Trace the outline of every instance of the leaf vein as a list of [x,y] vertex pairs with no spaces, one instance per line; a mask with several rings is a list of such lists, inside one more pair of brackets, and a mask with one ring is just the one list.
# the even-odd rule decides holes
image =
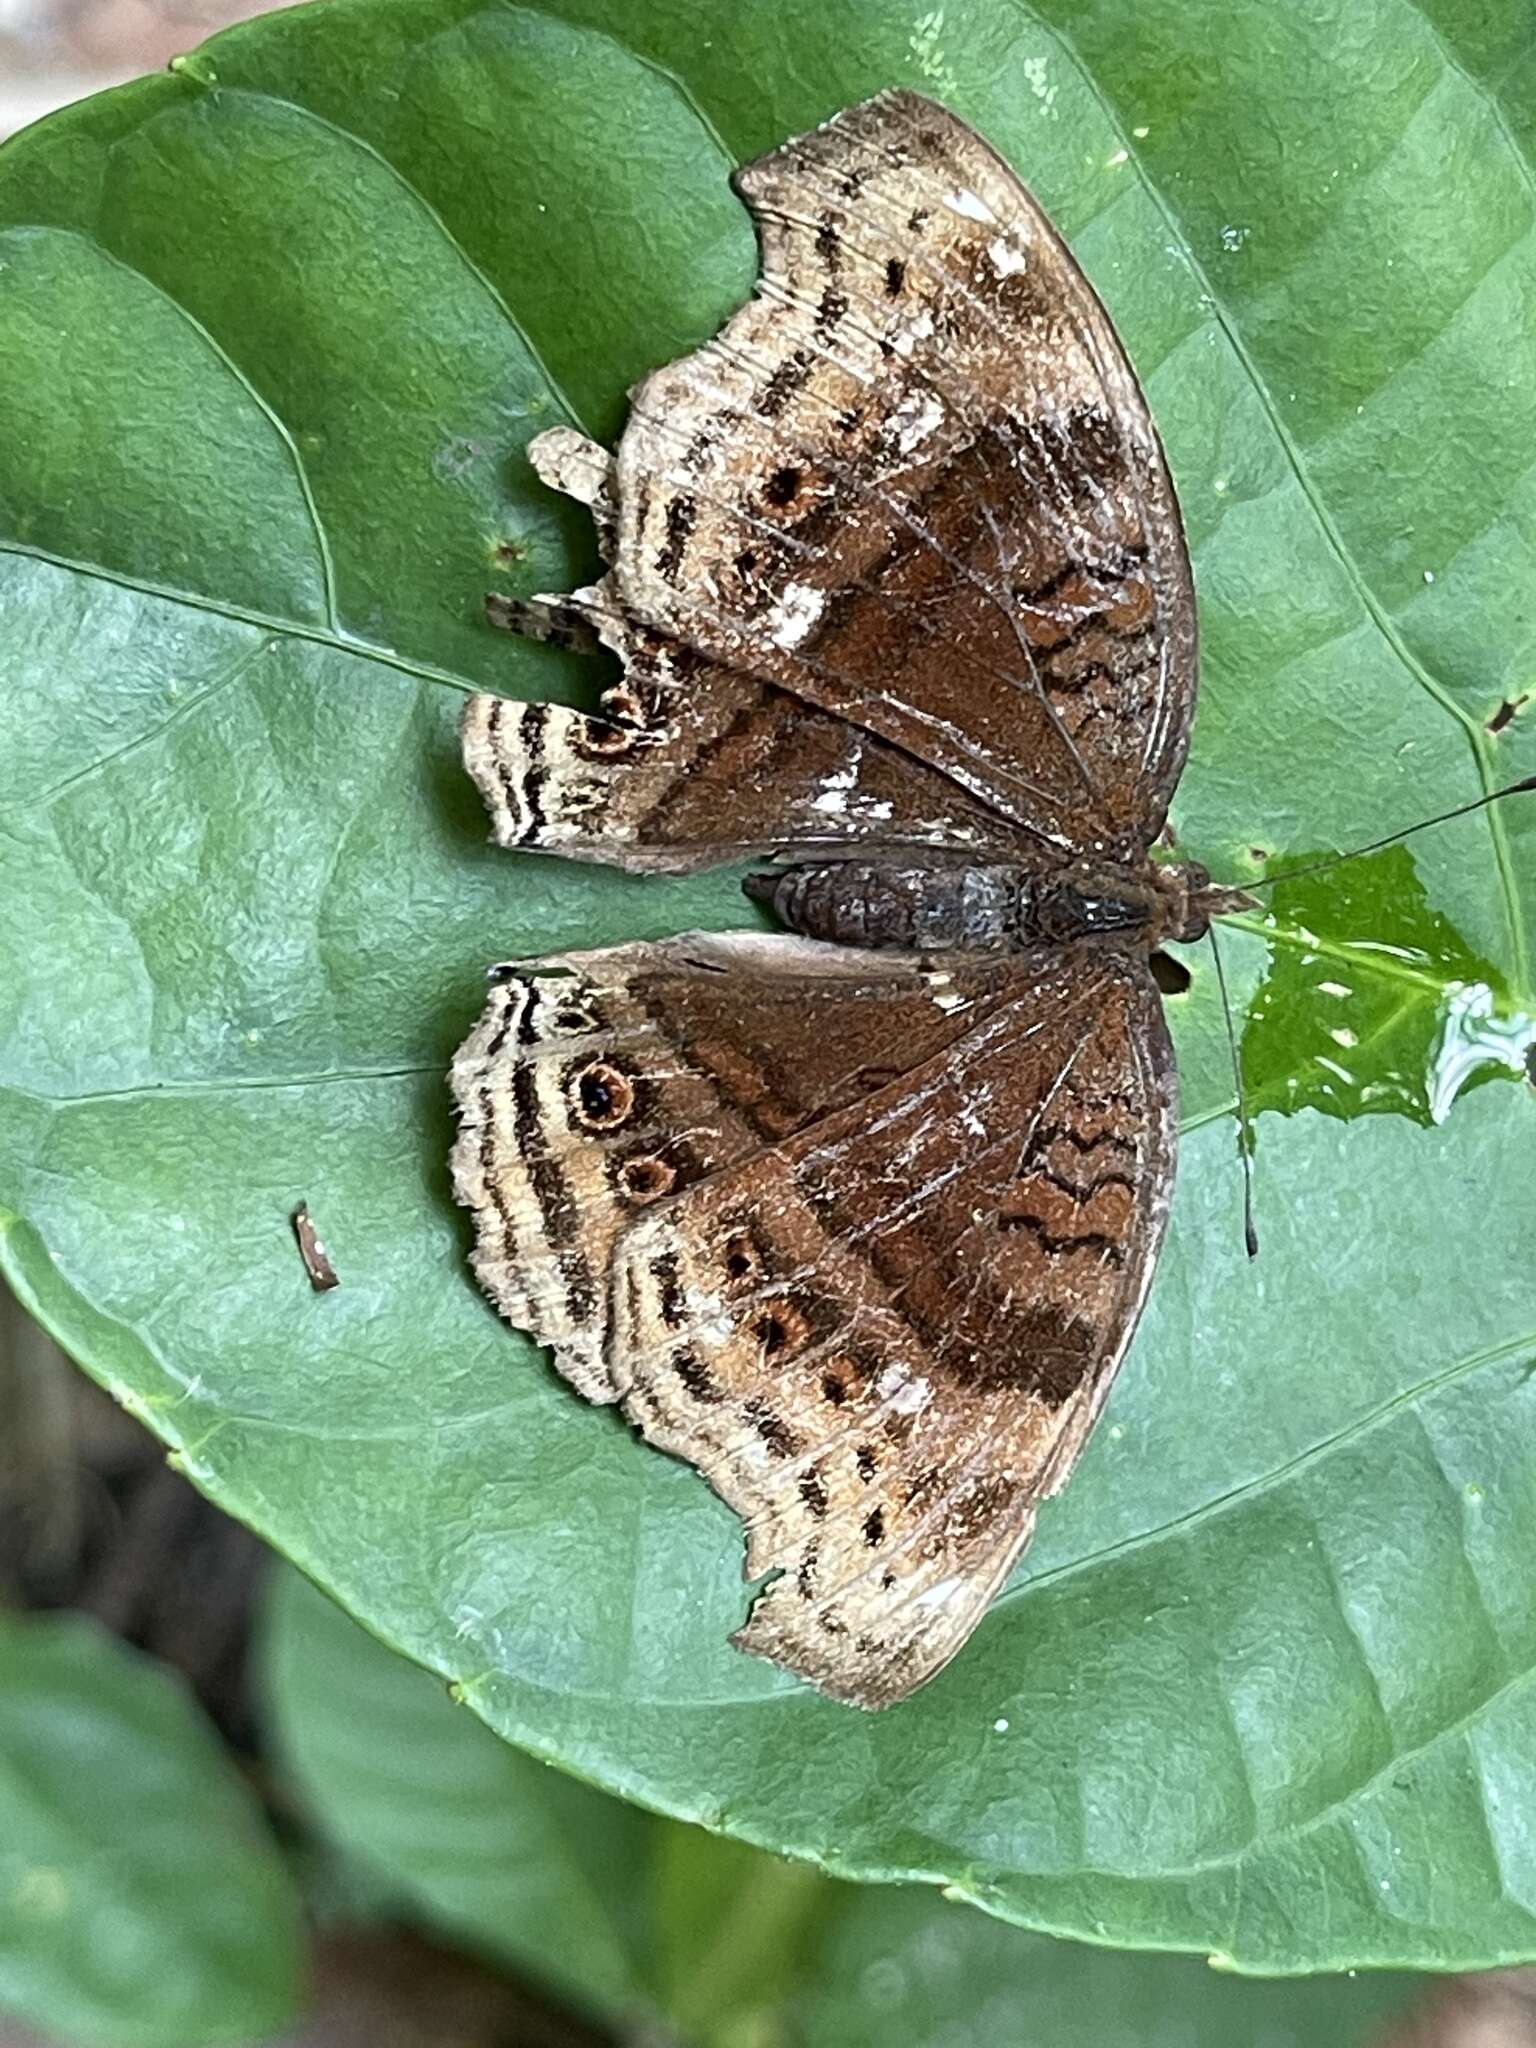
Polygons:
[[100,564],[80,560],[9,538],[0,538],[0,554],[31,560],[160,601],[262,628],[273,635],[303,641],[366,661],[376,662],[420,681],[437,683],[467,694],[479,687],[471,680],[372,643],[355,639],[341,630],[332,630],[207,597],[203,594],[157,583]]

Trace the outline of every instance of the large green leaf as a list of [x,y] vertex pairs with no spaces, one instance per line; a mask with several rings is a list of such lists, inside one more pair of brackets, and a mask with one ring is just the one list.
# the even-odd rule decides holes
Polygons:
[[0,1617],[0,2008],[70,2041],[112,2048],[165,2048],[257,2040],[289,2020],[297,2003],[300,1950],[297,1899],[252,1797],[182,1688],[171,1676],[80,1620]]
[[1026,1934],[924,1890],[844,1886],[814,1871],[624,1805],[562,1777],[499,1743],[429,1676],[388,1651],[291,1572],[275,1578],[265,1635],[271,1723],[312,1819],[388,1879],[427,1916],[642,2034],[657,2021],[699,2048],[956,2048],[1002,2041],[1028,2048],[1218,2048],[1365,2043],[1425,1980],[1381,1974],[1256,1985],[1183,1958],[1123,1955]]
[[[1530,1045],[1534,804],[1517,801],[1431,833],[1383,867],[1295,883],[1228,946],[1264,1107],[1257,1158],[1263,1259],[1241,1257],[1226,1048],[1206,958],[1174,1009],[1188,1128],[1171,1246],[1111,1413],[1020,1577],[963,1658],[918,1700],[873,1721],[815,1699],[724,1645],[743,1610],[737,1525],[695,1478],[575,1401],[474,1296],[446,1183],[445,1061],[477,1009],[483,964],[516,951],[740,920],[732,877],[647,884],[492,852],[452,742],[463,687],[580,691],[580,664],[501,642],[480,623],[482,587],[560,587],[588,558],[518,451],[562,413],[611,432],[628,377],[705,336],[750,284],[752,237],[724,182],[729,163],[892,79],[928,86],[988,128],[1053,208],[1122,324],[1167,437],[1198,559],[1208,676],[1178,831],[1219,876],[1370,838],[1536,764],[1530,716],[1484,725],[1530,683],[1536,34],[1520,1],[1336,4],[975,0],[917,13],[883,0],[564,0],[557,10],[450,0],[335,0],[223,36],[175,71],[57,116],[0,155],[0,538],[13,744],[0,767],[0,1202],[15,1285],[88,1367],[149,1417],[197,1478],[519,1743],[640,1800],[853,1873],[944,1879],[1011,1918],[1130,1944],[1210,1949],[1254,1970],[1536,1955],[1536,1860],[1525,1823],[1536,1744],[1532,1314],[1521,1280],[1536,1213],[1536,1097],[1507,1081],[1453,1097]],[[307,1198],[344,1284],[311,1297],[286,1222]]]

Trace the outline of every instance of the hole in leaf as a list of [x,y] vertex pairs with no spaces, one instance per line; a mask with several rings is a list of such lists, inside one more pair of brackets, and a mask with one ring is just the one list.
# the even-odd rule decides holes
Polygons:
[[1185,994],[1191,985],[1192,975],[1184,963],[1170,954],[1160,951],[1152,953],[1150,965],[1154,980],[1164,996],[1177,996]]

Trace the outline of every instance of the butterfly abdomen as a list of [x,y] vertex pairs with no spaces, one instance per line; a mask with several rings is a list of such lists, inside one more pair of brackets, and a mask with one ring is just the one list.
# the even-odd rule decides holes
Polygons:
[[783,925],[807,936],[853,946],[951,952],[1066,942],[1098,933],[1146,932],[1151,939],[1162,923],[1162,893],[1153,881],[1130,869],[1077,869],[1042,874],[1016,863],[927,863],[895,859],[807,864],[747,878],[747,894],[768,904]]

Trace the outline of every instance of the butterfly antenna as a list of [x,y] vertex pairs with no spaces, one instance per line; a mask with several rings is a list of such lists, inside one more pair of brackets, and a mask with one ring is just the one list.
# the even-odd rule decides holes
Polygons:
[[1419,832],[1469,814],[1506,797],[1521,793],[1536,792],[1536,775],[1532,775],[1352,850],[1328,856],[1298,868],[1285,869],[1258,880],[1244,883],[1243,888],[1249,893],[1316,873],[1362,855],[1374,852]]
[[1250,1259],[1257,1258],[1259,1247],[1254,1213],[1252,1163],[1252,1127],[1247,1106],[1241,1060],[1215,924],[1211,924],[1207,930],[1212,952],[1230,1049],[1235,1088],[1238,1125],[1238,1147],[1243,1171],[1245,1248]]

